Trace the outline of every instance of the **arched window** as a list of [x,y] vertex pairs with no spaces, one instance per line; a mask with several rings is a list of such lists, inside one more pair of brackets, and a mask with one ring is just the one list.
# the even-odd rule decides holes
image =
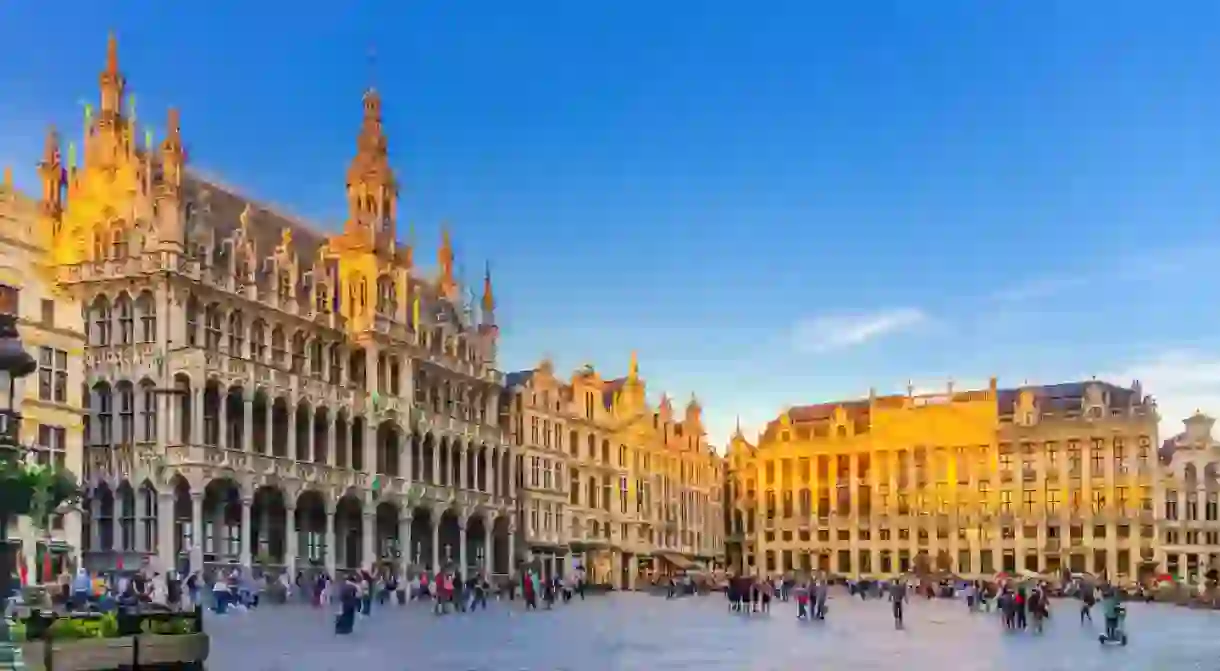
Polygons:
[[244,356],[245,334],[244,318],[241,310],[232,312],[229,318],[228,329],[228,350],[231,355],[239,357]]
[[108,346],[111,342],[111,308],[109,300],[104,296],[98,296],[94,301],[92,310],[93,330],[93,336],[96,338],[92,344],[99,346]]
[[136,302],[136,308],[139,315],[141,325],[140,342],[149,343],[156,342],[156,306],[154,297],[151,292],[146,291],[141,293]]
[[135,434],[134,430],[135,408],[134,390],[130,382],[121,382],[116,386],[119,393],[119,401],[118,405],[119,415],[119,445],[127,445],[133,443]]
[[276,326],[272,329],[271,342],[271,363],[276,366],[282,367],[284,363],[286,352],[286,342],[282,327]]
[[205,344],[206,348],[214,351],[219,349],[221,334],[221,330],[222,316],[219,304],[211,303],[205,309],[205,323],[206,321]]
[[141,441],[150,443],[157,441],[157,420],[155,384],[150,380],[145,379],[141,382],[140,389]]
[[118,314],[119,332],[119,344],[124,345],[132,344],[134,340],[134,318],[132,301],[129,295],[125,292],[120,294],[116,301],[116,305]]
[[252,360],[262,362],[266,354],[266,340],[265,323],[261,320],[256,319],[251,327],[251,351],[250,356]]
[[199,322],[200,314],[199,303],[195,296],[191,295],[187,298],[185,309],[186,331],[186,337],[187,343],[191,346],[199,346]]

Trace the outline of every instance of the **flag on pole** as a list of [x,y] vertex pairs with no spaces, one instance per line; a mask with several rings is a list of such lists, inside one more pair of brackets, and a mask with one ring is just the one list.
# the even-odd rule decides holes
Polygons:
[[418,291],[414,297],[412,308],[412,312],[413,328],[418,332],[421,325],[420,318],[421,306]]
[[152,151],[154,138],[152,128],[145,128],[145,146],[148,151]]

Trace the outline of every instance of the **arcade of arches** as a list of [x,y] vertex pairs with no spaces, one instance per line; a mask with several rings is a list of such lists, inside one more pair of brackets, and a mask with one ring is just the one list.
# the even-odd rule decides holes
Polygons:
[[98,484],[89,499],[90,529],[86,554],[110,553],[118,564],[132,566],[148,560],[162,570],[172,567],[181,570],[220,565],[257,566],[291,571],[317,569],[327,570],[384,567],[402,575],[414,570],[458,569],[467,576],[477,572],[504,574],[515,564],[511,516],[477,506],[467,511],[452,505],[409,504],[404,501],[362,497],[351,491],[334,496],[312,488],[294,492],[273,486],[252,487],[225,476],[197,485],[176,474],[160,492],[148,479],[137,486],[125,480],[116,485]]

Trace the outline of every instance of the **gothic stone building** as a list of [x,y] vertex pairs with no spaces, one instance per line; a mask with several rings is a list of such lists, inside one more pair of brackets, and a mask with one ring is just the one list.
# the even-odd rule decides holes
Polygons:
[[498,426],[503,376],[495,369],[497,336],[490,276],[485,278],[481,303],[463,298],[447,233],[439,251],[437,277],[424,278],[415,272],[411,248],[396,241],[397,184],[389,162],[378,93],[365,94],[356,151],[346,176],[348,215],[341,234],[325,234],[188,171],[177,111],[170,110],[162,142],[141,141],[112,38],[100,80],[100,104],[87,112],[80,162],[72,145],[65,166],[56,134],[49,134],[40,167],[40,236],[52,253],[45,264],[62,291],[85,308],[85,478],[89,489],[82,545],[85,564],[95,567],[257,565],[295,569],[389,566],[399,571],[446,566],[505,574],[513,564],[515,460]]

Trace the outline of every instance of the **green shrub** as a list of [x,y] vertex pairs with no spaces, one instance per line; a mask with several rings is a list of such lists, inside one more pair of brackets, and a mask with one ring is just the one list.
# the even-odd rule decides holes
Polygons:
[[168,620],[161,621],[157,620],[144,620],[141,626],[142,633],[162,635],[184,635],[196,633],[195,623],[193,619],[185,617],[175,617]]

